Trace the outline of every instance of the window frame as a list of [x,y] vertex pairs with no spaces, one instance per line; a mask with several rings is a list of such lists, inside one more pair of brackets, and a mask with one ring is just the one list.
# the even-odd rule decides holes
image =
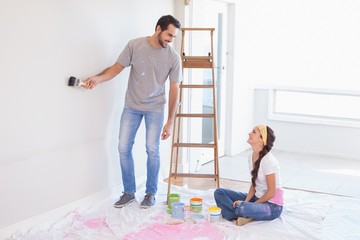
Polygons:
[[[271,120],[292,122],[313,124],[328,125],[336,126],[353,127],[360,128],[360,119],[354,118],[349,118],[335,117],[320,115],[302,114],[290,112],[276,112],[276,97],[277,92],[284,92],[305,93],[325,95],[360,97],[360,92],[356,91],[339,90],[325,89],[303,88],[287,87],[272,87],[268,89],[268,118]],[[358,108],[360,112],[360,105]],[[354,105],[349,104],[353,107]],[[349,107],[348,105],[344,107]],[[356,107],[353,109],[357,109]]]

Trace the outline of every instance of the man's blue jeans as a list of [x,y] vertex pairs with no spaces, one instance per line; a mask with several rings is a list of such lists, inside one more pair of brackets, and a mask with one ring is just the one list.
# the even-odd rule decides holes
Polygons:
[[233,202],[238,200],[242,201],[246,199],[247,193],[238,192],[228,189],[220,188],[215,190],[214,195],[217,206],[221,208],[223,217],[228,220],[232,220],[238,218],[236,217],[252,218],[255,220],[272,220],[279,217],[282,211],[283,207],[270,202],[260,203],[254,203],[258,198],[254,196],[249,202],[243,202],[234,208],[233,206]]
[[143,118],[145,119],[146,135],[147,168],[147,176],[146,189],[145,193],[150,194],[155,194],[157,191],[158,177],[160,166],[160,155],[159,153],[160,137],[164,119],[164,112],[154,112],[140,111],[125,107],[121,117],[119,139],[119,148],[120,162],[122,174],[122,178],[124,187],[124,192],[129,193],[136,193],[136,188],[134,166],[134,161],[132,151],[136,134]]

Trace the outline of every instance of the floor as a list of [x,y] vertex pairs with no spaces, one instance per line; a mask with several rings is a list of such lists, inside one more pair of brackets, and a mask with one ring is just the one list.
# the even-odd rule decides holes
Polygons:
[[[281,177],[284,188],[298,189],[317,192],[328,193],[337,195],[350,196],[360,198],[360,159],[356,160],[352,159],[345,159],[315,155],[303,154],[279,151],[274,151],[273,153],[279,161],[281,169]],[[250,176],[248,168],[247,158],[250,152],[246,151],[233,157],[223,157],[219,159],[220,175],[221,179],[226,179],[237,180],[241,182],[250,182]],[[212,173],[213,169],[213,163],[209,162],[198,169],[198,173]],[[220,181],[221,188],[224,184]]]
[[[284,217],[288,217],[298,213],[293,220],[287,219],[282,223],[291,225],[292,229],[303,233],[305,237],[296,239],[359,239],[360,233],[357,229],[359,224],[360,188],[360,160],[353,160],[277,151],[273,151],[281,166],[282,182],[284,187],[288,189],[298,189],[307,191],[295,191],[289,190],[287,194],[288,204]],[[102,202],[101,208],[91,207],[85,207],[83,212],[74,210],[62,219],[55,223],[41,225],[33,227],[31,231],[17,232],[14,239],[40,239],[61,234],[68,236],[72,234],[87,239],[119,239],[122,234],[128,234],[131,229],[124,226],[123,219],[131,219],[125,223],[132,223],[131,227],[139,227],[131,221],[139,223],[136,218],[127,216],[123,217],[118,214],[129,214],[139,210],[138,204],[133,204],[133,208],[129,207],[125,208],[121,212],[111,206],[115,199],[111,196]],[[220,186],[243,191],[248,190],[250,177],[248,171],[247,158],[250,152],[245,152],[232,157],[223,157],[219,159],[220,171]],[[195,189],[207,190],[216,188],[216,183],[213,179],[183,178],[176,178],[172,183],[179,186],[187,185],[189,191]],[[213,161],[198,168],[198,173],[213,173]],[[161,190],[158,197],[159,202],[165,203],[167,184],[160,184]],[[316,225],[313,229],[321,232],[309,234],[309,220],[318,219],[320,226]],[[280,234],[287,234],[292,233],[287,226],[285,231]],[[306,215],[310,210],[315,212],[310,218]],[[113,238],[108,237],[109,232],[118,236]],[[320,192],[329,194],[314,194],[310,192]],[[143,217],[143,212],[133,215]],[[142,220],[152,216],[151,214],[147,214]],[[193,191],[191,197],[200,192]],[[78,227],[83,225],[90,226],[86,228]],[[333,196],[333,195],[350,196],[346,197]],[[268,233],[278,234],[272,230]],[[322,204],[313,205],[316,201]],[[303,208],[302,204],[306,204],[306,209]],[[252,231],[245,229],[247,234]],[[161,210],[163,205],[157,205]],[[264,239],[262,236],[254,239]],[[209,198],[213,202],[212,194]],[[110,231],[106,226],[112,227]],[[306,231],[301,230],[306,226]],[[237,228],[236,233],[241,233]],[[103,224],[105,220],[106,218],[107,224]],[[310,197],[316,195],[315,199]],[[155,228],[151,225],[149,229]],[[77,237],[68,239],[79,239]],[[303,222],[299,223],[302,217]],[[182,192],[182,197],[186,196]],[[101,227],[100,229],[93,227]]]

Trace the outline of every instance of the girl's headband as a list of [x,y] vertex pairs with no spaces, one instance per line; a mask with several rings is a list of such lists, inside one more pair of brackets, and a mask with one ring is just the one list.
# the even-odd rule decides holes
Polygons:
[[257,127],[259,130],[263,140],[264,146],[268,145],[267,144],[267,126],[265,125],[258,125]]

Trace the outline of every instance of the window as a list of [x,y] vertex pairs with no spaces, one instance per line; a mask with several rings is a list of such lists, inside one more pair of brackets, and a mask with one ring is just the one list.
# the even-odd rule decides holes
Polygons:
[[273,120],[278,120],[310,123],[343,126],[353,126],[360,127],[360,93],[358,92],[342,91],[340,92],[324,90],[304,89],[293,89],[270,89],[269,98],[269,118]]

